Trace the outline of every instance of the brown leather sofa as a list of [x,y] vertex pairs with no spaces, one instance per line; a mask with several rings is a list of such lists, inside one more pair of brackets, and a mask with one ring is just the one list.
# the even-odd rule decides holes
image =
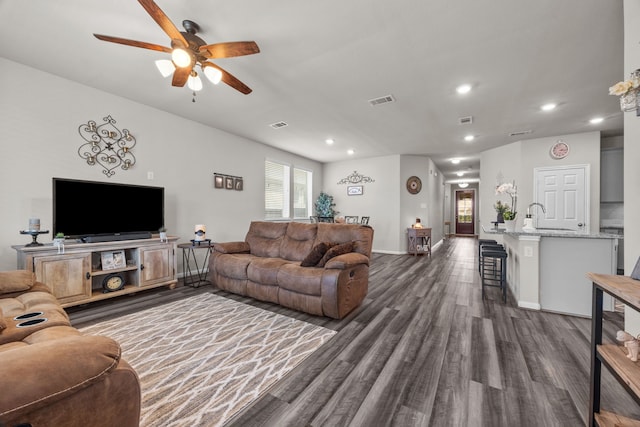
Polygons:
[[138,375],[121,357],[120,345],[108,337],[84,335],[70,325],[68,316],[44,284],[36,282],[33,273],[22,270],[0,273],[0,426],[74,426],[126,427],[139,425],[141,399]]
[[[233,293],[249,296],[259,300],[272,302],[290,308],[315,315],[341,319],[361,304],[368,291],[369,262],[374,234],[372,227],[355,224],[344,224],[255,221],[251,223],[244,242],[215,243],[209,262],[209,276],[211,281],[220,288]],[[349,245],[350,241],[353,245],[352,251],[338,255],[328,260],[324,266],[301,266],[302,262],[309,258],[312,250],[318,250],[320,243],[345,244]]]

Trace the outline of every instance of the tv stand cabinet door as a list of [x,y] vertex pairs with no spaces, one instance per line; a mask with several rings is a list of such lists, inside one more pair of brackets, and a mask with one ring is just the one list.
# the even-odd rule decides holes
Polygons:
[[140,269],[140,280],[139,284],[141,287],[174,281],[175,274],[174,265],[174,250],[173,245],[164,245],[155,247],[142,247],[139,249]]
[[91,258],[91,253],[83,253],[79,254],[54,255],[48,256],[34,257],[34,270],[37,280],[47,285],[53,294],[58,300],[62,304],[80,301],[88,299],[92,297],[90,272]]

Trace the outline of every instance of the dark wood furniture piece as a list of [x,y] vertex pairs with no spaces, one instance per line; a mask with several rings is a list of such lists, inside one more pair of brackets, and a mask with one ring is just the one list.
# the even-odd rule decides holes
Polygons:
[[[210,238],[202,241],[198,241],[192,240],[191,243],[182,243],[177,245],[178,248],[182,249],[184,276],[184,285],[196,288],[203,284],[208,284],[212,283],[207,278],[207,270],[209,256],[213,250],[213,244]],[[199,263],[196,254],[196,249],[207,249],[201,263]]]
[[409,254],[413,254],[415,257],[419,254],[427,254],[429,257],[431,254],[431,228],[414,228],[410,227],[412,228],[407,228],[408,250]]
[[611,343],[602,344],[603,292],[609,294],[640,313],[640,282],[624,276],[588,273],[588,277],[593,283],[592,306],[591,368],[590,383],[589,426],[640,426],[640,421],[631,419],[608,411],[601,410],[600,405],[602,364],[606,367],[630,395],[640,404],[640,362],[633,362],[627,357],[623,346]]

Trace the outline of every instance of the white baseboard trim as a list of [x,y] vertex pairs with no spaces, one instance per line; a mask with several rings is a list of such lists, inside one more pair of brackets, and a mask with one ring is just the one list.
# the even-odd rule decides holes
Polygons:
[[401,251],[397,251],[379,250],[378,249],[374,250],[372,248],[372,252],[374,253],[389,254],[396,255],[400,255],[407,254],[407,252]]
[[528,309],[540,311],[541,309],[541,307],[539,303],[535,303],[523,301],[518,301],[518,307]]

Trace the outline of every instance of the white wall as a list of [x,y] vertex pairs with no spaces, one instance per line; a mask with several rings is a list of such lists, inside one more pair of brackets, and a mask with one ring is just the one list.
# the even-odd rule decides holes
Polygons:
[[[640,118],[633,113],[624,113],[624,231],[625,235],[624,246],[624,267],[626,275],[630,275],[636,262],[640,257],[640,223],[637,219],[640,208],[640,199],[637,194],[640,187],[640,169],[637,162],[640,158]],[[640,26],[637,19],[640,15],[640,0],[624,0],[624,34],[625,44],[624,53],[625,57],[624,74],[620,79],[627,79],[630,73],[640,67]],[[635,337],[640,333],[640,315],[632,309],[625,309],[625,329]]]
[[[16,252],[9,246],[29,243],[31,237],[19,235],[19,231],[27,228],[29,217],[41,218],[42,229],[52,229],[52,177],[160,186],[165,187],[165,215],[168,232],[186,241],[192,238],[194,224],[206,224],[208,237],[216,241],[243,240],[250,221],[263,219],[264,197],[264,158],[278,159],[314,172],[314,198],[319,192],[323,179],[322,164],[118,97],[0,58],[0,127],[2,134],[0,145],[0,196],[2,211],[0,233],[0,270],[16,269]],[[127,128],[137,139],[137,144],[132,151],[137,159],[135,166],[129,171],[117,170],[113,177],[107,178],[98,166],[89,166],[76,152],[84,141],[78,133],[78,127],[90,119],[100,124],[106,115],[111,115],[119,128]],[[213,172],[244,177],[244,192],[213,188]],[[126,207],[114,201],[105,201],[105,208],[114,209],[114,215],[126,215]],[[50,234],[39,237],[39,241],[47,243],[53,238]],[[148,171],[154,172],[154,180],[147,180]],[[77,195],[81,199],[92,195]]]
[[[323,190],[332,195],[340,215],[370,216],[370,225],[375,229],[373,250],[377,252],[403,254],[407,252],[406,229],[414,223],[416,217],[420,217],[424,225],[432,228],[432,240],[435,245],[443,236],[443,218],[444,188],[442,175],[430,158],[423,156],[393,155],[325,164]],[[360,184],[365,188],[362,196],[347,196],[346,191],[347,185],[336,183],[355,172],[373,178],[376,182]],[[406,180],[413,175],[418,176],[422,182],[422,190],[417,195],[410,194],[406,189]]]
[[[399,233],[400,194],[399,190],[400,180],[400,156],[395,155],[355,160],[350,160],[325,164],[324,169],[322,190],[334,197],[335,209],[343,216],[349,215],[366,216],[371,217],[369,223],[374,229],[373,251],[398,253],[400,240]],[[372,178],[375,182],[355,184],[337,184],[343,179],[354,173]],[[358,196],[347,196],[347,185],[363,185],[363,194]]]
[[[534,183],[534,168],[549,166],[565,166],[583,164],[590,164],[590,232],[599,232],[600,204],[600,132],[587,132],[521,141],[486,151],[481,154],[481,182],[480,186],[481,202],[481,223],[486,228],[491,226],[490,222],[495,221],[496,213],[493,207],[497,200],[508,201],[507,197],[495,195],[496,178],[499,173],[503,175],[504,181],[509,182],[515,180],[518,190],[518,213],[517,224],[521,229],[527,206],[534,201],[533,187]],[[570,154],[563,159],[559,160],[552,159],[549,154],[551,146],[560,138],[570,146]]]

